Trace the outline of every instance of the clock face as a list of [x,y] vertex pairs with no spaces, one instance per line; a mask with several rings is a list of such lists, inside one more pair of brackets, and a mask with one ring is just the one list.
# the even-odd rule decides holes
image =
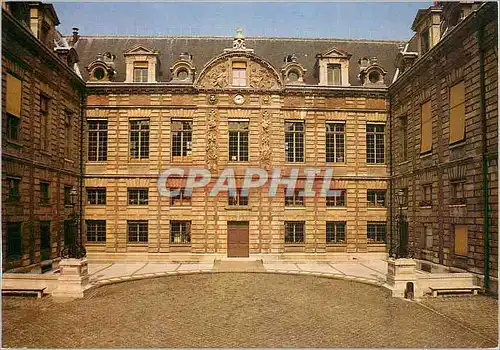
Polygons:
[[243,104],[245,100],[243,96],[241,95],[236,95],[234,98],[234,102],[239,105]]

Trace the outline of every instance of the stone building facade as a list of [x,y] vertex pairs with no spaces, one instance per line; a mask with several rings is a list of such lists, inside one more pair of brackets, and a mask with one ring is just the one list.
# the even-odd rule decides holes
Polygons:
[[[83,212],[87,235],[86,249],[90,259],[101,260],[187,259],[194,260],[217,257],[261,257],[265,259],[332,259],[360,255],[386,256],[385,230],[387,219],[385,197],[388,179],[385,126],[387,121],[386,85],[394,73],[392,62],[400,43],[392,42],[304,39],[245,38],[239,31],[231,44],[231,38],[167,37],[161,38],[80,37],[74,46],[87,70],[83,74],[87,82],[84,185],[88,198]],[[284,187],[280,186],[276,196],[269,196],[269,181],[264,187],[251,189],[248,198],[230,198],[226,191],[214,197],[208,195],[211,187],[225,168],[234,169],[237,187],[241,187],[246,168],[263,168],[271,175],[274,168],[287,178],[294,167],[299,173],[298,189],[303,189],[307,168],[318,168],[323,175],[328,168],[333,169],[333,178],[330,188],[338,190],[339,198],[285,196]],[[172,199],[158,194],[158,178],[168,168],[205,168],[211,171],[211,183],[205,188],[194,189],[191,197]],[[186,182],[186,176],[167,180],[167,188],[182,188]]]
[[74,234],[72,223],[74,215],[81,209],[78,203],[74,206],[69,205],[69,191],[80,186],[81,173],[82,109],[84,82],[74,69],[77,58],[76,53],[55,29],[59,22],[52,6],[40,3],[4,2],[2,6],[2,235],[3,270],[17,269],[22,272],[45,264],[49,265],[60,257],[66,235]]
[[441,3],[419,12],[411,28],[417,32],[397,57],[397,77],[389,88],[390,117],[391,189],[391,216],[393,224],[390,228],[390,235],[397,246],[398,227],[396,218],[399,212],[396,195],[402,189],[406,199],[402,211],[407,220],[411,252],[415,258],[465,270],[482,275],[490,275],[495,285],[498,272],[498,132],[498,20],[497,5],[493,3]]

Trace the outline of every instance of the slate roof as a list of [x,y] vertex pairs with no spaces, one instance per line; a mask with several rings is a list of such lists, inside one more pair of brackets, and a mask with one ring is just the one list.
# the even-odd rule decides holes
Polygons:
[[[161,74],[159,80],[166,83],[171,80],[169,67],[178,59],[181,53],[187,52],[193,55],[193,63],[196,68],[196,74],[199,74],[206,63],[216,56],[222,54],[224,49],[232,47],[233,37],[167,36],[148,37],[144,36],[81,36],[74,46],[79,56],[79,64],[84,80],[88,80],[88,71],[84,68],[97,58],[98,53],[109,52],[116,55],[115,66],[116,73],[115,82],[121,82],[125,81],[125,63],[123,52],[140,45],[152,50],[158,50]],[[398,45],[405,42],[399,41],[354,40],[319,38],[299,38],[247,37],[245,40],[247,48],[254,49],[254,53],[258,56],[269,61],[279,73],[284,63],[284,57],[294,53],[297,57],[297,62],[303,65],[307,71],[304,79],[306,84],[313,85],[318,85],[318,78],[315,73],[316,55],[324,52],[334,47],[351,54],[349,72],[349,81],[352,86],[361,86],[358,76],[359,70],[358,59],[365,57],[377,57],[378,62],[387,72],[385,79],[386,84],[389,85],[395,72],[395,59],[398,52]]]

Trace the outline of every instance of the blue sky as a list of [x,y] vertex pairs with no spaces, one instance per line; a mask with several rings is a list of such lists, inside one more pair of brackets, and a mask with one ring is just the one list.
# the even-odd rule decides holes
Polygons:
[[120,3],[54,2],[61,24],[58,28],[63,34],[71,34],[71,27],[79,27],[81,35],[213,35],[232,36],[237,28],[242,27],[246,36],[325,37],[363,39],[385,39],[408,40],[413,34],[410,27],[418,9],[430,6],[432,2],[401,2],[385,3],[363,2],[317,2],[313,3],[289,2],[264,3],[260,2],[200,2],[196,3],[184,2],[164,2],[160,3],[130,2]]

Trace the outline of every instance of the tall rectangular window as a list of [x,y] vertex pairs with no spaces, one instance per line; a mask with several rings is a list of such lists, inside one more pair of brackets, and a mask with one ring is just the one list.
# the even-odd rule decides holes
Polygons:
[[40,260],[43,261],[51,259],[51,222],[49,221],[41,221],[39,225],[40,231]]
[[285,224],[285,244],[297,244],[304,243],[304,236],[305,230],[304,228],[305,224],[304,222],[296,221],[286,221]]
[[304,162],[304,122],[285,122],[285,144],[286,162]]
[[22,222],[15,222],[13,223],[7,223],[6,227],[7,231],[7,260],[11,261],[12,260],[17,260],[21,258],[22,254],[22,235],[21,231],[22,227]]
[[106,188],[104,187],[102,188],[87,188],[87,204],[92,205],[105,205],[106,203]]
[[421,104],[421,151],[420,149],[421,154],[427,153],[432,151],[432,121],[431,106],[431,102],[429,101]]
[[426,184],[422,186],[422,190],[421,195],[422,193],[422,199],[419,206],[424,207],[432,206],[432,184]]
[[400,117],[401,139],[401,160],[402,162],[407,161],[408,157],[408,120],[407,116],[403,116],[405,117]]
[[129,188],[128,191],[128,204],[131,205],[147,205],[148,203],[148,188]]
[[64,189],[64,205],[67,206],[71,206],[75,204],[76,203],[72,203],[71,194],[72,190],[72,186],[65,186]]
[[49,149],[50,141],[50,111],[49,113],[50,100],[47,96],[41,95],[40,96],[40,135],[41,145],[42,149],[47,150]]
[[248,161],[248,157],[249,133],[249,123],[246,121],[231,121],[228,123],[229,133],[229,161]]
[[368,207],[385,207],[386,205],[386,191],[384,190],[369,190],[371,189],[367,190],[367,201]]
[[367,163],[385,163],[385,125],[381,124],[366,124],[366,149]]
[[468,254],[468,229],[467,225],[453,225],[454,239],[454,253],[457,255],[463,256],[467,256]]
[[191,221],[171,221],[170,225],[171,233],[171,243],[183,244],[187,244],[191,243]]
[[465,180],[459,180],[455,181],[451,181],[450,183],[451,189],[451,199],[450,204],[455,205],[467,204],[466,203],[465,193],[464,190]]
[[465,91],[464,82],[462,81],[452,86],[449,91],[450,97],[449,116],[450,114],[450,130],[449,143],[454,144],[463,141],[465,138]]
[[49,183],[45,182],[40,182],[40,203],[45,205],[49,204],[50,200],[50,187]]
[[242,189],[237,189],[234,191],[228,191],[228,205],[231,206],[247,206],[248,204],[248,192],[243,193]]
[[191,194],[187,192],[185,188],[170,188],[170,191],[174,191],[176,190],[179,192],[176,194],[172,194],[170,198],[170,205],[173,206],[191,206]]
[[339,244],[345,243],[346,239],[346,222],[344,221],[327,221],[326,224],[326,243],[341,243]]
[[326,196],[326,206],[329,207],[342,207],[346,206],[346,190],[344,189],[340,189],[336,190],[331,190],[332,193]]
[[430,48],[430,40],[429,29],[426,29],[426,30],[422,32],[420,39],[421,39],[421,47],[422,55],[426,53]]
[[8,201],[15,202],[19,201],[20,197],[20,185],[21,179],[16,177],[7,177],[7,187],[8,185],[7,191],[8,197]]
[[72,144],[73,140],[72,125],[73,116],[71,112],[70,111],[66,111],[65,115],[65,119],[64,132],[65,132],[64,139],[65,145],[64,149],[65,157],[69,159],[71,159],[72,153]]
[[367,242],[370,243],[385,243],[386,239],[386,223],[384,222],[368,222],[367,225]]
[[182,161],[187,157],[191,156],[192,148],[192,120],[172,120],[171,131],[172,129],[172,161]]
[[134,71],[133,75],[134,79],[134,82],[148,82],[148,63],[147,61],[141,62],[137,61],[139,62],[134,62]]
[[247,85],[246,78],[246,62],[233,62],[232,67],[232,85],[235,86],[245,86]]
[[108,120],[88,120],[88,161],[107,161],[107,142]]
[[293,194],[289,195],[288,196],[287,192],[285,188],[285,206],[305,206],[304,197],[301,193],[303,191],[302,189],[298,189],[294,190]]
[[142,220],[140,221],[127,221],[128,225],[128,242],[135,243],[139,243],[148,242],[148,221]]
[[341,65],[339,64],[328,64],[327,67],[327,81],[328,85],[341,85],[342,83],[341,70]]
[[6,77],[7,76],[5,90],[6,88],[6,101],[7,123],[7,129],[6,138],[12,140],[18,140],[19,138],[20,119],[21,115],[22,97],[22,81],[7,72]]
[[87,242],[105,242],[106,240],[106,221],[104,220],[86,220],[86,234]]
[[145,159],[149,158],[149,119],[145,119],[141,120],[130,120],[130,157],[134,159]]
[[330,162],[334,163],[339,162],[345,162],[345,123],[326,123],[326,162]]
[[433,245],[433,241],[432,224],[428,223],[429,224],[424,224],[425,245],[425,249],[432,249]]

